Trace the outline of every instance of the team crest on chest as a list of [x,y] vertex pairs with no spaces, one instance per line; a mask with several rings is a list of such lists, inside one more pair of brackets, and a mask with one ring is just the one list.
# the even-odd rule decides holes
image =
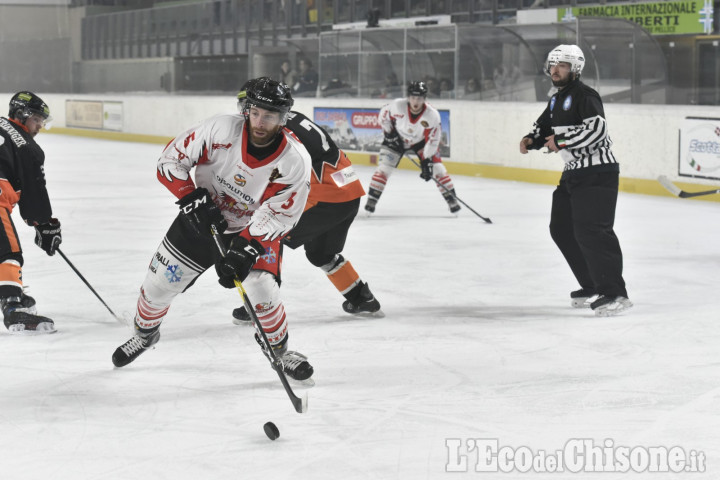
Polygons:
[[552,111],[554,107],[556,101],[556,97],[554,95],[551,99],[549,109]]
[[274,168],[271,174],[270,173],[269,182],[271,183],[278,179],[279,178],[283,177],[282,176],[277,168]]
[[563,110],[567,111],[568,110],[569,110],[572,104],[572,96],[568,96],[563,103]]
[[423,127],[424,128],[428,128],[429,124],[427,121],[423,120],[420,122]]

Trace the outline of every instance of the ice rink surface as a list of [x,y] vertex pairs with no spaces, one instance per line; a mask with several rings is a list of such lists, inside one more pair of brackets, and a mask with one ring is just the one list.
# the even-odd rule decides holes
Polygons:
[[[625,254],[625,277],[634,308],[621,317],[595,318],[591,311],[569,308],[569,292],[578,286],[547,232],[552,186],[454,176],[458,196],[495,223],[487,225],[465,208],[453,219],[435,187],[420,180],[416,171],[395,172],[373,218],[357,218],[344,252],[381,302],[385,318],[355,318],[342,312],[342,298],[320,270],[309,265],[302,251],[286,250],[282,291],[290,325],[290,347],[307,355],[314,366],[316,386],[309,390],[309,412],[297,414],[252,337],[252,328],[232,325],[230,311],[241,303],[237,291],[220,288],[211,270],[175,301],[163,324],[161,342],[125,369],[113,369],[110,354],[132,334],[109,314],[59,255],[49,257],[33,244],[34,231],[13,214],[26,254],[24,278],[42,313],[55,319],[58,334],[23,338],[0,332],[0,475],[4,480],[227,479],[310,480],[492,478],[626,478],[618,473],[478,473],[474,467],[482,462],[472,439],[495,439],[499,445],[532,452],[562,450],[573,438],[632,448],[674,447],[706,457],[706,473],[644,473],[637,478],[720,478],[720,308],[718,298],[720,263],[720,204],[620,193],[615,227]],[[177,211],[172,195],[155,179],[155,162],[163,147],[42,134],[36,138],[47,154],[46,171],[55,214],[63,223],[63,251],[115,312],[131,317],[148,262]],[[276,423],[282,436],[272,443],[262,431],[264,422]],[[357,167],[365,187],[373,170]]]

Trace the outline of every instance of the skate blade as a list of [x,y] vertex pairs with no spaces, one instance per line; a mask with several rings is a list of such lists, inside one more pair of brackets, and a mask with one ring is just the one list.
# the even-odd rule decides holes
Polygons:
[[312,377],[305,380],[297,380],[290,377],[286,375],[286,377],[291,385],[303,389],[307,389],[311,388],[315,386],[315,382]]
[[613,308],[601,307],[595,310],[595,315],[599,317],[606,317],[615,316],[633,307],[632,302],[629,301],[613,306]]
[[25,325],[21,324],[17,324],[11,325],[8,328],[9,333],[15,335],[30,336],[48,334],[56,333],[57,331],[53,324],[47,324],[46,322],[40,324],[34,329],[27,329]]
[[350,313],[353,317],[370,318],[384,318],[385,316],[384,312],[381,310],[379,310],[375,312],[364,312]]
[[574,308],[580,308],[578,309],[587,308],[591,308],[591,303],[597,299],[598,295],[596,295],[589,297],[579,297],[571,299],[571,306]]

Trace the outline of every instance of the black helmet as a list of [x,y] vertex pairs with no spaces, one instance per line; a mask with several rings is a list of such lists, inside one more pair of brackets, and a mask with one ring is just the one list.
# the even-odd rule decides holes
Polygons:
[[26,91],[22,91],[15,94],[11,99],[9,105],[9,118],[15,118],[24,123],[26,119],[34,114],[40,115],[47,122],[51,121],[50,110],[46,103],[38,96],[31,92]]
[[267,110],[279,112],[281,115],[283,125],[287,115],[294,103],[290,89],[284,84],[266,77],[260,77],[246,82],[238,96],[239,103],[244,103],[243,111],[245,112],[253,106]]
[[249,89],[259,81],[270,80],[270,77],[260,77],[258,78],[250,79],[245,82],[242,86],[237,96],[238,102],[238,109],[241,114],[244,110],[247,97],[247,90]]
[[408,85],[407,92],[407,96],[427,96],[428,90],[426,83],[422,81],[413,81]]

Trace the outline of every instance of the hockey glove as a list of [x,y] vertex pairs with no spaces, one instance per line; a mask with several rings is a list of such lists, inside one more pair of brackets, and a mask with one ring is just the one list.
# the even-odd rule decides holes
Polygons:
[[230,288],[234,287],[234,278],[238,278],[241,282],[245,280],[259,257],[265,254],[265,248],[256,240],[252,238],[249,242],[245,237],[237,236],[232,240],[224,258],[221,259],[216,265],[216,270],[219,276],[219,283],[226,288]]
[[45,251],[50,256],[54,255],[56,250],[62,242],[61,225],[59,221],[55,218],[52,218],[46,223],[34,226],[36,233],[35,244]]
[[180,208],[182,217],[191,228],[198,234],[204,236],[210,235],[210,225],[213,224],[217,226],[219,232],[223,232],[227,227],[227,223],[218,207],[213,201],[208,192],[205,188],[198,188],[186,195],[176,202]]
[[432,159],[421,159],[421,170],[420,177],[426,181],[430,181],[433,176],[433,164]]
[[383,144],[384,145],[392,150],[402,154],[405,150],[403,142],[398,133],[394,130],[390,133],[385,133]]

